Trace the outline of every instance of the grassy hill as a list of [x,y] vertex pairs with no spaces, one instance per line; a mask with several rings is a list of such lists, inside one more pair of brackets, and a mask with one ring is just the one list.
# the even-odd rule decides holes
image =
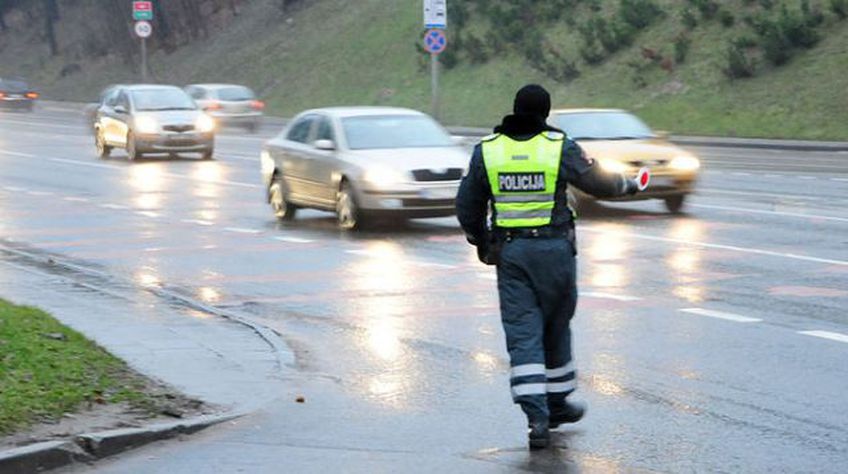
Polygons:
[[[550,88],[557,106],[612,106],[633,109],[655,127],[680,133],[821,139],[848,139],[848,22],[835,12],[844,2],[837,0],[811,0],[809,16],[802,16],[803,0],[784,0],[793,22],[802,21],[816,37],[803,46],[790,46],[791,27],[783,24],[780,0],[653,0],[659,11],[645,27],[629,29],[626,40],[612,54],[595,44],[604,57],[587,64],[586,36],[599,35],[593,19],[602,18],[610,25],[621,20],[620,4],[639,0],[491,0],[453,0],[452,11],[462,4],[467,21],[453,21],[449,33],[453,55],[444,58],[454,66],[444,72],[442,120],[450,124],[490,126],[509,110],[515,89],[528,82],[539,82]],[[309,107],[344,104],[387,104],[429,109],[429,75],[426,58],[415,49],[422,33],[420,0],[301,0],[284,16],[272,0],[254,0],[243,3],[238,17],[205,40],[195,41],[169,52],[156,49],[150,60],[153,75],[158,81],[176,83],[219,81],[248,83],[267,99],[270,113],[289,115]],[[0,76],[17,70],[42,87],[47,96],[68,99],[92,98],[104,84],[138,80],[131,63],[113,54],[91,62],[83,57],[49,56],[36,30],[0,35]],[[64,14],[59,34],[78,42],[98,33],[96,28],[84,29],[85,10]],[[753,65],[753,77],[728,77],[728,55],[732,42],[743,71]],[[773,64],[778,35],[792,55],[780,66]],[[72,63],[81,65],[81,70],[60,78],[60,71]],[[689,43],[685,59],[678,55],[676,43]],[[500,23],[503,17],[520,18],[512,23]],[[501,17],[491,15],[501,7]]]

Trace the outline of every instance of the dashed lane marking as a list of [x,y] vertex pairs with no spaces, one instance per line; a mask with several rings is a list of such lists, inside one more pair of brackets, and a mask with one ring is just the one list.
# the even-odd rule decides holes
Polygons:
[[136,214],[145,217],[153,218],[157,218],[161,217],[161,214],[151,211],[136,211]]
[[[815,257],[788,253],[770,251],[752,248],[702,242],[637,234],[626,232],[616,231],[614,235],[646,240],[696,246],[706,248],[725,250],[768,256],[811,262],[816,263],[821,263],[833,265],[848,266],[848,261]],[[612,233],[609,231],[589,227],[582,227],[582,231],[606,234]]]
[[840,182],[848,182],[848,178],[829,178],[833,181]]
[[624,302],[628,302],[641,301],[642,298],[633,296],[608,293],[600,292],[580,292],[579,296],[591,298],[607,299]]
[[64,159],[60,158],[50,158],[49,161],[66,164],[70,164],[79,166],[96,167],[94,168],[109,169],[121,170],[125,168],[120,166],[102,163],[94,163],[75,160]]
[[37,156],[32,154],[26,153],[17,152],[2,150],[0,150],[0,154],[29,158],[34,158]]
[[250,234],[252,235],[259,234],[263,231],[260,230],[243,228],[231,227],[227,227],[223,230],[230,232],[242,234]]
[[131,209],[127,206],[126,206],[118,204],[106,203],[108,204],[101,204],[97,207],[105,208],[103,209],[120,210],[126,210]]
[[4,189],[11,192],[26,192],[27,190],[26,188],[11,186],[4,186]]
[[55,194],[53,192],[45,191],[27,191],[27,194],[34,196],[51,196]]
[[834,332],[815,330],[811,331],[800,331],[799,334],[811,336],[830,340],[844,343],[848,343],[848,335],[843,334]]
[[[420,260],[412,260],[407,262],[411,265],[416,265],[416,266],[437,268],[446,269],[454,269],[459,267],[454,265],[444,264]],[[388,257],[382,253],[368,250],[346,250],[345,253],[369,257]]]
[[214,225],[214,223],[210,221],[203,220],[197,219],[182,219],[181,222],[185,223],[198,225],[205,226],[210,226]]
[[699,308],[687,308],[679,310],[686,313],[687,313],[730,321],[741,323],[752,323],[761,322],[761,319],[748,317],[729,313],[710,310]]
[[843,222],[848,222],[848,218],[801,213],[763,210],[725,206],[698,204],[692,203],[691,207],[710,209],[722,210],[740,212],[771,215],[776,215],[790,217],[795,217]]
[[313,240],[294,237],[277,236],[272,239],[279,241],[288,243],[305,244],[312,243],[315,241]]
[[79,197],[64,197],[63,200],[70,202],[81,202],[79,203],[89,202],[89,198]]

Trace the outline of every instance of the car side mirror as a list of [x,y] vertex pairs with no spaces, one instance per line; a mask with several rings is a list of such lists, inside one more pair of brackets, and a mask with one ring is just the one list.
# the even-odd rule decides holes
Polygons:
[[332,140],[324,139],[319,139],[314,142],[313,145],[316,149],[326,151],[332,151],[336,149],[336,145]]
[[117,113],[122,114],[126,114],[127,112],[127,110],[125,106],[121,105],[118,105],[114,107],[114,111]]
[[662,130],[653,131],[656,138],[663,140],[668,140],[672,134],[668,131]]

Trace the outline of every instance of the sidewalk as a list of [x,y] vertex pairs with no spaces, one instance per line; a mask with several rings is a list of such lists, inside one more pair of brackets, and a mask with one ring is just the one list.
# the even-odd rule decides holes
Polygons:
[[61,322],[84,334],[143,374],[172,386],[187,395],[217,406],[228,412],[245,412],[254,410],[278,396],[282,389],[286,364],[293,360],[290,353],[281,355],[251,328],[225,318],[165,300],[141,288],[101,285],[59,267],[38,266],[21,258],[0,251],[0,296],[18,304],[36,306],[50,313]]

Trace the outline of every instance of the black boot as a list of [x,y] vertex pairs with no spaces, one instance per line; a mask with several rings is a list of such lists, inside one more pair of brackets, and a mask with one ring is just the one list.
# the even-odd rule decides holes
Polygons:
[[532,421],[529,423],[528,440],[530,450],[538,450],[548,448],[550,441],[549,423],[545,420],[543,421]]
[[550,430],[556,428],[563,424],[574,423],[580,420],[584,416],[586,409],[585,405],[578,403],[574,403],[564,400],[562,402],[555,405],[550,406],[549,426]]

